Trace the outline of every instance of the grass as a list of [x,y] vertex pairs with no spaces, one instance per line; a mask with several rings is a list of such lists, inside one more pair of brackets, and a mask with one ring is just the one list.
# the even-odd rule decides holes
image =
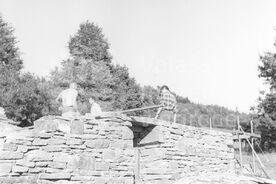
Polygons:
[[[272,179],[276,180],[276,153],[270,153],[260,154],[262,153],[258,154],[258,155],[264,166],[266,171],[270,177]],[[250,175],[254,175],[261,177],[265,177],[264,173],[262,172],[261,167],[256,158],[256,170],[255,174],[253,174],[253,161],[252,154],[243,152],[243,163],[245,168],[245,172],[251,172]],[[239,153],[235,154],[238,155]]]

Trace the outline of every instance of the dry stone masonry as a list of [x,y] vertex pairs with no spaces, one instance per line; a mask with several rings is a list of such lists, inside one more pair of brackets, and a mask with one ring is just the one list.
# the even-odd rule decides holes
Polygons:
[[233,173],[234,168],[233,166],[234,158],[232,138],[231,134],[177,124],[172,124],[168,122],[164,121],[147,118],[121,116],[123,115],[110,115],[95,119],[86,116],[70,119],[66,119],[61,117],[49,116],[37,120],[32,128],[19,128],[15,126],[0,122],[0,183],[66,183],[70,184],[89,183],[102,184],[106,183],[115,184],[128,184],[139,183],[144,184],[148,183],[152,184],[157,183],[168,184],[173,183],[181,178],[189,176],[196,176],[200,174],[217,173]]

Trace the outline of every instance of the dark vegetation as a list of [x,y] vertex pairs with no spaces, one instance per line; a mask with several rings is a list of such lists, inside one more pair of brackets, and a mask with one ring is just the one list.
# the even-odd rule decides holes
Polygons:
[[[110,46],[101,28],[93,23],[87,21],[81,24],[78,31],[69,40],[68,45],[70,57],[62,62],[61,68],[56,68],[52,71],[48,80],[41,78],[29,73],[22,73],[23,64],[16,39],[13,34],[14,29],[0,17],[0,106],[4,107],[7,117],[20,122],[20,126],[27,126],[32,125],[33,121],[45,115],[54,114],[59,114],[58,109],[58,105],[54,100],[60,91],[68,86],[70,82],[75,82],[79,85],[80,96],[78,103],[79,111],[83,114],[89,112],[88,98],[93,97],[102,107],[106,111],[122,110],[159,104],[159,87],[145,86],[140,86],[132,76],[131,78],[127,66],[116,65],[112,63],[112,57],[109,50]],[[203,126],[208,127],[211,117],[213,127],[227,129],[231,130],[235,127],[237,115],[241,116],[241,121],[248,122],[251,117],[246,114],[242,114],[226,108],[215,105],[208,105],[196,104],[190,101],[187,97],[183,97],[176,94],[178,103],[178,123],[201,127]],[[257,109],[264,109],[266,116],[260,116],[258,120],[259,130],[263,133],[262,146],[268,150],[275,148],[276,139],[271,130],[275,131],[274,121],[276,117],[275,105],[276,101],[273,94],[267,94],[262,100],[260,97],[260,104]],[[263,65],[259,67],[260,71],[260,77],[265,77],[271,86],[275,87],[274,79],[276,76],[273,63],[275,59],[273,54],[269,53],[265,53],[261,60]],[[155,109],[142,112],[138,112],[134,114],[153,117],[155,113]],[[164,113],[162,118],[169,119],[169,113]]]

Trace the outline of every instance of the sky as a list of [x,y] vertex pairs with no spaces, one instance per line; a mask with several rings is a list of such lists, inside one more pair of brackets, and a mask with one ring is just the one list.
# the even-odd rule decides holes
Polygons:
[[250,107],[255,105],[260,90],[267,89],[262,80],[258,78],[259,55],[266,51],[276,51],[273,45],[276,34],[276,1],[271,0],[157,0],[42,0],[0,0],[0,13],[7,22],[15,29],[14,33],[18,40],[18,44],[24,61],[24,70],[40,76],[49,76],[50,71],[60,66],[61,61],[69,57],[68,44],[70,37],[76,33],[80,24],[88,20],[95,23],[101,27],[110,45],[110,52],[113,57],[113,62],[128,66],[131,76],[135,77],[139,84],[156,86],[166,84],[176,93],[188,98],[195,103],[210,104],[215,104],[245,112],[249,112]]

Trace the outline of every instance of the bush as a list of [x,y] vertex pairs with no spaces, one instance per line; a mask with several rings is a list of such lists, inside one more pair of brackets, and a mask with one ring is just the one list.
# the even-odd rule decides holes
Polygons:
[[33,121],[49,113],[50,111],[51,105],[46,93],[39,89],[39,84],[40,80],[32,75],[28,73],[20,77],[18,81],[12,86],[6,95],[6,97],[3,102],[3,105],[5,109],[7,117],[20,122],[20,126],[25,126],[32,125]]

